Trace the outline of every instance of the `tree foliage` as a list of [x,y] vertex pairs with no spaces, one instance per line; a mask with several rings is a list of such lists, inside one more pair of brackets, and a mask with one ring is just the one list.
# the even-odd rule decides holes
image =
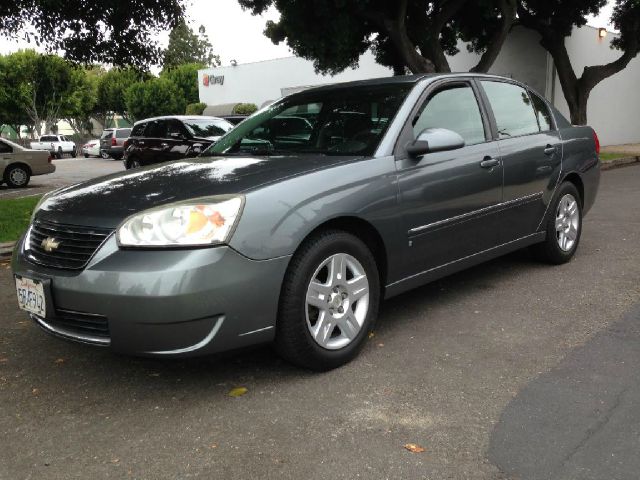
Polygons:
[[199,34],[194,33],[184,20],[176,24],[170,34],[168,46],[163,55],[162,64],[165,71],[170,70],[184,64],[200,64],[206,67],[220,65],[220,58],[213,53],[213,49],[203,26],[199,27]]
[[198,80],[198,70],[206,67],[205,65],[196,63],[189,63],[185,64],[182,64],[162,73],[161,76],[166,78],[178,87],[187,103],[196,103],[199,101]]
[[258,109],[257,105],[253,103],[240,103],[235,106],[233,110],[234,115],[235,114],[244,115],[250,115],[257,111]]
[[74,91],[74,66],[59,56],[39,54],[32,50],[22,50],[4,57],[2,64],[2,94],[0,94],[0,106],[5,112],[1,115],[14,117],[12,123],[21,120],[32,127],[39,136],[41,132],[43,123],[46,131],[52,129],[61,117]]
[[156,116],[182,114],[185,110],[186,103],[177,86],[167,79],[161,77],[135,83],[131,85],[125,92],[125,101],[128,114],[133,121]]
[[97,99],[96,108],[94,112],[101,122],[106,125],[108,119],[114,115],[120,115],[127,120],[131,121],[131,117],[129,113],[125,99],[125,93],[131,85],[143,80],[149,78],[149,75],[136,70],[132,68],[114,68],[99,78],[97,85]]
[[131,65],[145,70],[151,64],[157,64],[161,57],[161,51],[155,39],[155,34],[172,28],[182,20],[184,13],[183,0],[125,0],[101,1],[77,0],[53,1],[49,0],[13,0],[0,6],[0,35],[11,38],[22,38],[39,45],[44,45],[50,51],[64,51],[67,59],[89,64],[98,62],[120,66]]
[[[359,57],[370,48],[374,51],[378,63],[392,67],[396,73],[403,73],[405,69],[415,73],[451,71],[445,54],[453,55],[457,53],[457,41],[463,33],[468,38],[477,33],[473,26],[477,19],[476,15],[464,13],[474,4],[468,0],[401,0],[394,2],[383,0],[316,0],[310,3],[293,0],[239,0],[240,5],[255,14],[260,14],[273,5],[279,10],[281,16],[278,22],[268,21],[265,33],[275,44],[285,41],[298,56],[312,60],[317,71],[334,74],[357,65]],[[476,49],[485,53],[475,70],[486,71],[492,65],[515,19],[515,0],[483,0],[479,2],[484,16],[493,18],[482,31],[482,42],[476,42]],[[310,26],[322,25],[322,28],[310,28]]]

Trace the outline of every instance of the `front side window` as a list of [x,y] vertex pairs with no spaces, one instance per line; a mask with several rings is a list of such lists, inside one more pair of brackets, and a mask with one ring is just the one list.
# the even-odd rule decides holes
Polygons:
[[396,84],[333,89],[305,92],[287,97],[257,113],[240,124],[207,150],[206,154],[254,154],[259,155],[286,154],[360,155],[365,156],[372,155],[412,86]]
[[551,113],[548,107],[544,101],[537,95],[531,92],[531,96],[538,120],[540,127],[541,131],[548,131],[553,129],[553,125]]
[[480,81],[485,91],[494,114],[500,139],[510,138],[518,136],[536,133],[540,131],[536,115],[530,98],[526,90],[520,86],[504,82],[488,81]]
[[426,101],[413,123],[413,129],[415,139],[425,128],[444,128],[458,133],[465,141],[465,145],[472,145],[485,142],[485,131],[479,106],[474,92],[469,84],[461,84],[436,92]]

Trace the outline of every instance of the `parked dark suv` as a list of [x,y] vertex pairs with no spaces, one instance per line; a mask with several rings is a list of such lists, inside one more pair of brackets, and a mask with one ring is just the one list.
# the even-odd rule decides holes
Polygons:
[[124,164],[127,169],[188,157],[196,157],[223,135],[235,126],[222,118],[202,116],[168,116],[152,118],[140,121],[135,124],[130,137],[125,144]]

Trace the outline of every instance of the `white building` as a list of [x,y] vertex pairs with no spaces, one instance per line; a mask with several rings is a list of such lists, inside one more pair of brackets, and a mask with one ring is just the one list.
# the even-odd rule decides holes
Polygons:
[[[315,72],[312,62],[298,57],[289,57],[266,61],[199,70],[199,100],[211,106],[233,105],[237,103],[254,103],[259,106],[305,88],[332,83],[388,76],[393,75],[391,70],[376,63],[371,52],[361,56],[358,69],[349,69],[335,76],[321,75]],[[588,113],[589,122],[597,132],[603,145],[631,143],[640,143],[640,122],[637,115],[640,110],[640,59],[636,58],[621,72],[603,81],[593,90],[589,100]],[[509,36],[490,72],[514,78],[527,83],[554,103],[558,109],[569,117],[569,112],[550,55],[540,46],[538,33],[522,28],[515,28]],[[604,38],[600,37],[598,30],[590,26],[574,30],[571,37],[567,38],[566,45],[578,77],[585,66],[607,63],[617,58],[621,53],[609,47],[616,34],[610,33]],[[458,55],[448,58],[452,71],[467,71],[477,63],[479,56],[468,52],[465,45],[461,43]]]

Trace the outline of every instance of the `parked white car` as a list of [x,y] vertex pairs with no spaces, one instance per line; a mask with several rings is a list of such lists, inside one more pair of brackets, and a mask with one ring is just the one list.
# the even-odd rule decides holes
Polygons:
[[100,157],[100,139],[94,139],[89,141],[82,146],[82,153],[85,158],[94,157]]
[[39,150],[27,149],[17,144],[5,139],[0,139],[0,183],[4,182],[10,187],[14,188],[25,187],[29,182],[31,176],[53,173],[56,167],[51,163],[52,158],[49,152]]
[[74,159],[77,155],[77,148],[75,143],[63,135],[42,135],[38,142],[31,142],[31,148],[35,150],[46,150],[59,159],[65,154],[70,154]]

